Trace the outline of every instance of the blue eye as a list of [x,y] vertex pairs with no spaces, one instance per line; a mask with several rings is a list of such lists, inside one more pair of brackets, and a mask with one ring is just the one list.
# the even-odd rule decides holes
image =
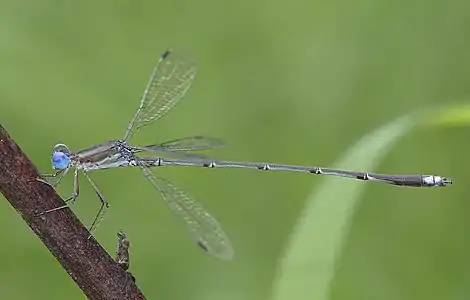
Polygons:
[[70,159],[65,153],[61,152],[54,152],[52,156],[52,163],[54,168],[57,169],[65,169],[69,166],[70,162]]

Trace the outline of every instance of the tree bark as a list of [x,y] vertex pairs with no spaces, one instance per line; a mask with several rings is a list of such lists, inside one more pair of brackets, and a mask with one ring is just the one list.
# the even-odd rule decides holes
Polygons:
[[40,175],[36,168],[20,148],[10,137],[0,123],[0,191],[16,210],[26,223],[55,257],[67,273],[76,283],[89,299],[95,300],[128,299],[146,299],[128,273],[116,263],[93,237],[89,238],[89,232],[69,208],[63,209],[39,216],[38,214],[47,210],[64,205],[63,201],[53,188],[36,180]]

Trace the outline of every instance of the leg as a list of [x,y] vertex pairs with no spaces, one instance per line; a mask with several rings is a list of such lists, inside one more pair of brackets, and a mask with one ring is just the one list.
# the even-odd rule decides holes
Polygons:
[[58,170],[53,173],[51,174],[41,174],[42,177],[49,178],[55,178],[58,174],[62,172],[64,170]]
[[90,238],[92,234],[96,229],[100,223],[104,218],[104,216],[106,212],[109,207],[109,203],[105,200],[101,193],[95,184],[91,179],[86,171],[84,171],[84,174],[87,179],[91,185],[96,194],[100,200],[101,201],[101,205],[99,210],[89,230],[90,234],[89,238]]
[[51,174],[43,174],[42,176],[45,178],[54,178],[58,176],[60,173],[60,175],[56,181],[51,183],[51,182],[48,181],[41,178],[37,178],[37,182],[38,181],[42,182],[52,187],[55,187],[60,183],[67,173],[69,169],[68,167],[67,169],[57,170],[55,173]]
[[[78,172],[78,168],[75,168],[74,173],[74,188],[72,196],[71,196],[63,201],[67,204],[62,206],[48,210],[45,211],[39,214],[38,215],[38,216],[55,211],[69,207],[68,202],[72,201],[72,205],[75,201],[75,200],[79,195],[79,189]],[[66,173],[68,169],[66,169],[66,170],[62,175],[60,178],[63,178]],[[47,181],[45,183],[50,185]],[[45,182],[39,179],[37,179],[40,181]]]

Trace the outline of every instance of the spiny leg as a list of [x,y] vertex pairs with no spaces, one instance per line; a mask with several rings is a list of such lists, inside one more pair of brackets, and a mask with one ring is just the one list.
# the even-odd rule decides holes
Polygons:
[[83,172],[96,194],[100,200],[101,201],[101,205],[99,210],[89,230],[90,234],[89,239],[92,235],[93,231],[95,231],[103,219],[106,212],[109,207],[109,203],[105,200],[101,193],[95,184],[91,179],[86,171]]
[[59,184],[68,172],[69,168],[65,169],[58,170],[55,172],[51,174],[42,174],[41,176],[45,178],[54,178],[58,176],[60,173],[60,175],[56,181],[54,182],[50,182],[46,180],[41,178],[37,178],[37,181],[44,183],[54,188]]
[[[74,173],[74,187],[72,196],[71,196],[63,201],[66,203],[66,204],[52,209],[47,210],[39,214],[38,215],[38,216],[42,215],[69,207],[69,204],[67,204],[68,202],[72,201],[72,205],[75,201],[77,197],[78,199],[79,193],[79,189],[78,172],[78,168],[75,168]],[[67,170],[63,173],[65,174],[66,173],[68,169],[65,169]],[[64,177],[62,176],[61,176],[62,178]]]
[[58,169],[60,170],[56,170],[54,173],[50,174],[41,174],[42,177],[49,178],[54,178],[59,174],[65,170],[63,169]]

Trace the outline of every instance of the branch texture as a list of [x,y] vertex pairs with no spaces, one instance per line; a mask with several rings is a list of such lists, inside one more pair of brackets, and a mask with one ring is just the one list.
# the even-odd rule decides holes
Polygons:
[[67,208],[40,216],[38,214],[52,208],[64,205],[63,199],[49,186],[36,180],[39,175],[37,169],[14,141],[10,137],[4,128],[0,124],[0,191],[49,250],[89,299],[96,300],[124,299],[129,300],[145,298],[132,279],[108,254],[93,237],[88,239],[88,231],[70,209]]

